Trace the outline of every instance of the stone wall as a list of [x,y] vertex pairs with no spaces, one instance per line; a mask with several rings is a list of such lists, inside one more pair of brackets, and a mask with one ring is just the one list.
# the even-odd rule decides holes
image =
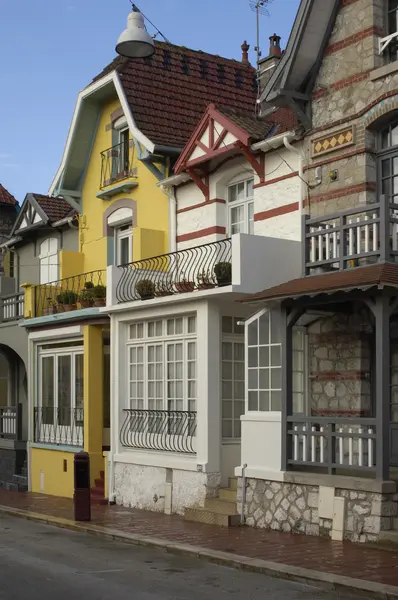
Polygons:
[[116,503],[123,506],[158,512],[167,512],[167,506],[166,496],[169,492],[171,496],[171,512],[183,515],[185,508],[203,506],[206,497],[216,497],[220,482],[221,475],[217,473],[209,474],[193,471],[187,471],[179,469],[169,469],[161,467],[133,464],[115,463],[115,485]]
[[366,310],[358,309],[357,314],[337,314],[331,318],[321,319],[315,324],[309,327],[309,355],[311,414],[317,416],[325,415],[367,417],[372,416],[371,395],[371,348],[373,343],[371,322]]
[[[323,488],[319,486],[297,483],[288,483],[250,478],[246,480],[246,501],[244,512],[248,526],[309,535],[328,537],[337,540],[347,539],[356,542],[377,542],[379,532],[393,529],[393,518],[397,515],[398,495],[394,493],[386,494],[338,488]],[[242,503],[242,478],[238,479],[238,510],[241,511]],[[324,501],[319,501],[321,493]],[[330,501],[325,503],[324,498]]]

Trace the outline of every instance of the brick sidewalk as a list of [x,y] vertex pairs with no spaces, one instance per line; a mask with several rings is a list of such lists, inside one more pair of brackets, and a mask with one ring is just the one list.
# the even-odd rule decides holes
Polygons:
[[[334,542],[322,538],[241,527],[227,529],[211,525],[186,522],[182,517],[142,511],[114,506],[92,506],[92,523],[101,526],[124,532],[143,535],[169,541],[222,551],[292,566],[375,582],[398,587],[398,552],[388,551],[359,544]],[[0,490],[0,505],[56,517],[73,520],[73,505],[71,500],[29,493],[17,493]]]

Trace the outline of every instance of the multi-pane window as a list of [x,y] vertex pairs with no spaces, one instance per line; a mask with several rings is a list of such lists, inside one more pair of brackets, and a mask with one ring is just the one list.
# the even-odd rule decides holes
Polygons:
[[133,232],[131,224],[128,224],[115,228],[116,260],[116,265],[118,266],[127,264],[132,262],[132,250]]
[[248,358],[247,362],[248,372],[248,380],[247,384],[248,394],[248,411],[281,411],[282,385],[282,374],[281,335],[279,313],[275,310],[268,311],[264,310],[259,316],[249,322],[247,326],[247,342]]
[[82,431],[83,423],[84,393],[84,359],[82,342],[74,342],[72,346],[65,344],[41,346],[38,350],[38,399],[35,411],[36,426],[35,433],[35,441],[50,443],[58,443],[72,445],[81,445],[83,441]]
[[394,202],[398,202],[398,121],[393,121],[386,126],[380,133],[380,146],[379,169],[379,177],[380,193],[390,199]]
[[40,284],[54,283],[58,278],[58,240],[55,238],[46,238],[40,245],[39,253],[40,275]]
[[306,341],[307,337],[303,329],[293,329],[292,342],[293,349],[292,362],[293,372],[292,376],[293,402],[293,413],[298,414],[305,413],[306,409],[306,375],[307,371],[306,366],[307,359],[306,348]]
[[185,316],[173,318],[135,323],[129,326],[128,356],[129,390],[129,408],[133,409],[175,411],[195,411],[197,395],[197,359],[196,336],[196,316]]
[[239,318],[223,316],[222,321],[222,363],[221,368],[222,402],[222,438],[228,440],[239,440],[241,436],[241,423],[240,418],[244,411],[245,356],[244,355],[244,326]]
[[251,179],[228,186],[228,204],[229,226],[229,233],[232,235],[238,233],[254,233],[254,222],[253,179]]

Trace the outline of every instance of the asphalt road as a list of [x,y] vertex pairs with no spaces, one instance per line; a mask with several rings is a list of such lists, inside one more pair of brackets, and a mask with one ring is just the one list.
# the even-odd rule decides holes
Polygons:
[[174,600],[345,600],[353,596],[322,591],[316,588],[209,564],[199,560],[170,555],[164,551],[128,545],[7,516],[0,516],[0,599],[10,600]]

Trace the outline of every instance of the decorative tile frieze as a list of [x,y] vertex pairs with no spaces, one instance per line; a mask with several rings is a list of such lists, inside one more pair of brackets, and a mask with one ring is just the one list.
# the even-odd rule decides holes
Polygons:
[[312,157],[316,157],[354,144],[354,130],[352,125],[342,130],[314,140],[312,142]]

